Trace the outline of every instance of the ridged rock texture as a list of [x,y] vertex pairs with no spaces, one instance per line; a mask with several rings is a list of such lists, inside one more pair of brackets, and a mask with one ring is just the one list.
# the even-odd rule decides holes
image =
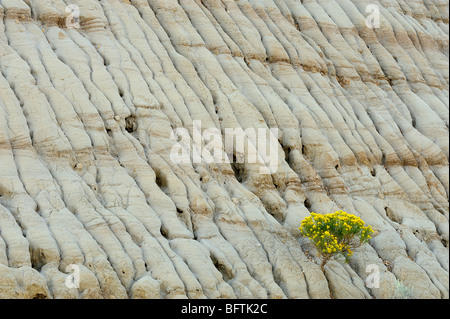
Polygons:
[[[449,298],[449,0],[12,0],[0,0],[0,298]],[[251,128],[278,128],[278,167],[272,174],[260,174],[258,163],[178,163],[170,158],[170,151],[178,142],[171,132],[184,127],[193,138],[195,121],[201,121],[202,129]],[[341,209],[358,216],[377,231],[369,243],[357,249],[349,263],[331,259],[322,271],[315,247],[297,229],[309,212],[330,213]],[[367,27],[368,4],[380,7],[380,27]],[[68,4],[78,5],[80,28],[68,27]],[[65,285],[73,264],[80,269],[79,289]],[[367,285],[374,266],[379,268],[379,288]]]

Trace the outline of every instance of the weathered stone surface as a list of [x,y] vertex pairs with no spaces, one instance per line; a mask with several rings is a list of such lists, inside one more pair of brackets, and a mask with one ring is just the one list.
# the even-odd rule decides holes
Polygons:
[[[347,0],[129,0],[71,0],[79,9],[79,28],[68,28],[67,0],[0,0],[0,298],[399,298],[396,283],[408,288],[413,298],[449,298],[449,72],[449,6],[446,0],[387,1]],[[175,163],[170,152],[177,144],[172,131],[185,128],[193,140],[196,121],[201,121],[202,133],[214,127],[224,133],[226,128],[278,128],[277,169],[271,174],[260,174],[261,163],[194,163]],[[314,246],[297,231],[302,219],[311,212],[329,213],[341,208],[356,215],[375,228],[378,235],[356,252],[348,265],[331,260],[322,272]],[[368,4],[380,6],[380,28],[366,26]],[[71,264],[80,270],[79,288],[69,288],[66,284]],[[380,270],[379,288],[367,286],[373,264]],[[236,147],[232,150],[236,159],[243,155]]]

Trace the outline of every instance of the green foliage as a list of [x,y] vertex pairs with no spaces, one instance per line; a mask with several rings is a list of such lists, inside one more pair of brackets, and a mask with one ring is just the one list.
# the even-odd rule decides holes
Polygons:
[[407,286],[402,282],[396,279],[395,282],[395,293],[393,298],[396,299],[411,299],[413,294],[413,289],[408,286]]
[[328,259],[336,255],[340,255],[344,256],[346,263],[353,254],[353,249],[369,241],[373,232],[371,226],[365,226],[365,223],[358,217],[340,210],[330,214],[322,214],[312,213],[301,222],[300,232],[309,239],[316,247],[323,260],[322,268]]

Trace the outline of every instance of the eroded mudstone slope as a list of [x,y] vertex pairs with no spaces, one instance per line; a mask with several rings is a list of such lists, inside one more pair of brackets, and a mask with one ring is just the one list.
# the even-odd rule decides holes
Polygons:
[[[449,6],[447,0],[178,0],[0,0],[0,298],[399,298],[399,282],[413,298],[449,298],[449,50]],[[225,134],[226,129],[278,129],[275,170],[260,174],[269,163],[238,162],[243,152],[234,145],[232,162],[197,162],[191,153],[189,162],[174,161],[171,151],[179,145],[173,132],[188,132],[191,139],[214,128]],[[349,264],[330,261],[322,273],[315,249],[298,231],[301,220],[311,212],[330,213],[340,209],[359,216],[378,233],[354,254]],[[379,26],[371,28],[367,25],[369,3],[379,7]],[[374,264],[380,271],[379,288],[364,284]],[[75,264],[79,272],[79,288],[70,288],[66,281]],[[73,13],[79,14],[79,28],[71,26]],[[68,5],[77,5],[78,11],[65,11]]]

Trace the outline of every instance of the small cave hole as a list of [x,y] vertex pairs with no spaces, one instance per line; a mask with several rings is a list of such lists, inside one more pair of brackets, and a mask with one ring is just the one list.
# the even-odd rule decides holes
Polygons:
[[136,131],[137,129],[137,124],[136,117],[133,115],[131,115],[126,118],[125,119],[125,128],[128,133],[132,133]]
[[388,207],[383,208],[385,209],[386,215],[388,218],[394,222],[399,223],[403,222],[402,221],[400,218],[395,215],[394,211],[393,211]]
[[311,205],[308,199],[305,199],[304,204],[304,205],[309,211],[311,209]]
[[235,176],[239,183],[242,183],[244,180],[245,176],[244,167],[242,164],[238,163],[236,163],[236,157],[237,156],[233,155],[233,163],[231,163],[231,166],[234,172]]
[[162,191],[165,191],[167,187],[167,183],[165,177],[161,175],[161,173],[160,172],[155,170],[155,176],[156,174],[155,182]]
[[216,269],[221,273],[224,280],[227,281],[231,280],[233,276],[228,272],[225,265],[218,260],[218,259],[211,255],[210,257],[213,264]]
[[288,147],[284,148],[283,146],[283,148],[285,155],[285,161],[288,162],[289,160],[289,155],[291,151],[291,147]]
[[162,226],[160,230],[162,236],[165,238],[167,238],[167,234],[168,235],[165,229],[164,230]]

